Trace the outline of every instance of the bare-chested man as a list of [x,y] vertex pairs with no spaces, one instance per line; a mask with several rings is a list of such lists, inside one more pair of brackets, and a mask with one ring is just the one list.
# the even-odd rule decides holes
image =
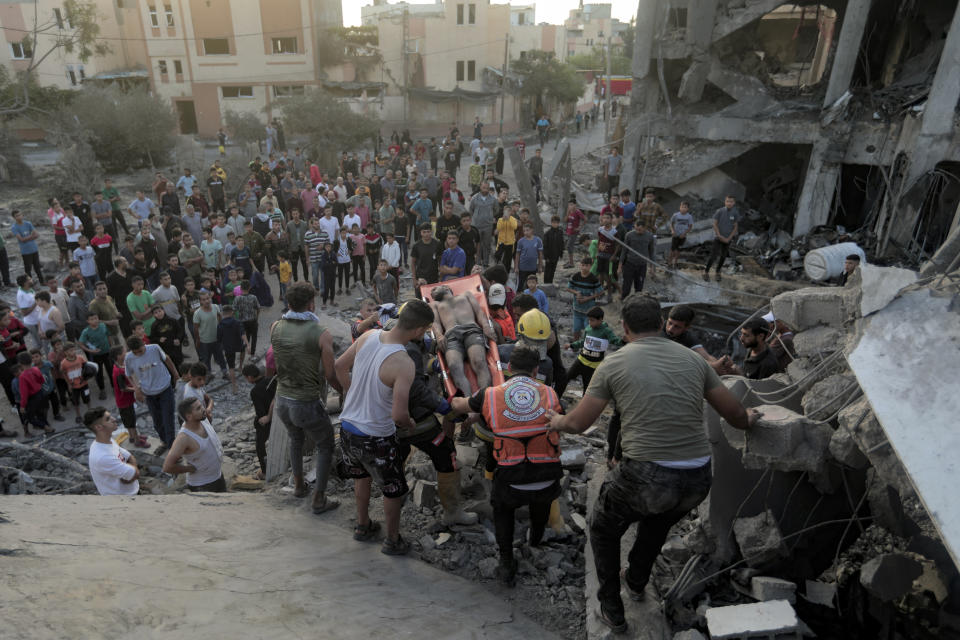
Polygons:
[[[432,303],[435,317],[434,328],[435,335],[440,336],[438,346],[445,351],[446,362],[457,388],[468,398],[474,391],[491,386],[492,380],[486,361],[486,339],[495,339],[495,334],[474,296],[468,293],[453,296],[450,288],[446,286],[438,286],[431,291]],[[472,389],[464,369],[464,355],[468,358],[476,377],[479,389]]]

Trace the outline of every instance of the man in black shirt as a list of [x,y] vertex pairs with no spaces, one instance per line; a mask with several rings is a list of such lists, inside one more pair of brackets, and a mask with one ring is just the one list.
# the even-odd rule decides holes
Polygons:
[[446,239],[449,231],[459,232],[461,225],[461,220],[453,215],[453,203],[447,199],[442,206],[442,215],[436,220],[436,226],[437,238]]
[[132,276],[129,272],[129,266],[127,260],[123,257],[118,257],[113,260],[115,269],[106,276],[106,282],[109,294],[115,302],[120,313],[120,327],[123,335],[130,335],[130,323],[133,318],[126,303],[127,297],[132,291]]
[[208,191],[208,197],[210,201],[211,210],[215,212],[225,212],[225,196],[224,183],[222,179],[219,175],[216,169],[212,167],[208,178],[206,182]]
[[88,202],[82,199],[82,195],[78,192],[74,192],[72,202],[68,205],[74,214],[81,222],[83,226],[82,233],[89,239],[93,237],[95,230],[91,215],[91,208]]
[[416,242],[411,249],[410,263],[415,279],[415,290],[417,298],[421,298],[420,285],[439,282],[439,257],[442,251],[442,247],[438,241],[432,238],[432,229],[429,223],[420,226],[420,241]]
[[690,332],[695,316],[694,309],[686,305],[677,305],[671,309],[663,329],[663,336],[668,338],[694,351],[704,358],[719,375],[724,373],[719,360],[710,355],[699,340]]
[[766,378],[780,372],[781,368],[777,359],[766,343],[770,329],[766,321],[761,318],[754,318],[749,321],[741,328],[740,339],[741,344],[749,350],[747,357],[742,368],[734,366],[727,355],[722,360],[728,372],[737,375],[742,375],[748,378],[757,380]]
[[277,376],[266,377],[257,365],[249,364],[242,368],[242,374],[253,387],[250,392],[250,398],[253,404],[255,412],[254,424],[256,436],[256,451],[260,466],[260,472],[254,475],[258,479],[264,479],[266,470],[266,445],[271,429],[273,405],[277,384]]
[[459,245],[464,251],[466,255],[465,274],[470,275],[476,260],[476,255],[477,249],[481,240],[479,231],[472,226],[472,219],[470,213],[466,213],[460,216],[460,228],[458,231],[459,241]]

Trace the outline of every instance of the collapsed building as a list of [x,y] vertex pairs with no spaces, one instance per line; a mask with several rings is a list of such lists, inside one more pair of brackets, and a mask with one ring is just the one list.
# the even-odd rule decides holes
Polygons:
[[785,230],[797,238],[826,224],[861,231],[860,241],[869,254],[888,261],[917,265],[939,247],[958,225],[960,197],[960,152],[955,121],[960,87],[960,16],[956,2],[933,0],[840,0],[809,4],[785,4],[779,0],[652,0],[639,2],[633,53],[633,83],[623,142],[625,166],[637,168],[621,177],[621,188],[656,187],[666,203],[676,196],[700,200],[734,194],[765,216],[772,230]]

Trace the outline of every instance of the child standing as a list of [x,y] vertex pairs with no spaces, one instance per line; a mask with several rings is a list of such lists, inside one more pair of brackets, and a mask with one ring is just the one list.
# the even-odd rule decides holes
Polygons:
[[571,276],[566,291],[574,295],[575,300],[573,310],[573,333],[575,341],[580,339],[581,331],[588,325],[587,313],[595,306],[595,302],[602,294],[602,286],[597,276],[591,273],[592,259],[588,257],[581,258],[579,272]]
[[365,236],[361,231],[359,225],[354,224],[351,229],[350,236],[351,259],[353,266],[353,276],[354,282],[359,282],[365,284],[366,280],[365,259]]
[[111,377],[116,405],[119,411],[122,423],[129,433],[130,439],[134,446],[141,448],[148,447],[147,436],[138,433],[136,420],[135,401],[134,389],[127,378],[124,366],[124,360],[126,353],[125,347],[118,346],[111,349],[110,356],[113,363]]
[[581,350],[577,359],[567,372],[568,381],[580,377],[585,392],[597,367],[603,359],[608,347],[621,345],[622,341],[604,321],[604,310],[598,306],[594,306],[587,313],[588,322],[583,339],[567,344],[565,348]]
[[[242,324],[246,341],[249,346],[249,355],[254,356],[257,347],[258,321],[261,306],[255,295],[251,294],[251,285],[249,280],[243,280],[240,285],[241,295],[234,299],[235,318]],[[241,357],[241,366],[243,359]]]
[[78,239],[78,247],[73,251],[72,258],[79,264],[82,277],[85,280],[86,288],[92,291],[97,281],[97,274],[96,253],[94,249],[90,247],[86,236],[81,235]]
[[238,393],[236,377],[236,354],[240,353],[240,363],[242,367],[247,341],[244,332],[243,324],[234,317],[234,309],[230,307],[223,307],[223,317],[220,321],[217,330],[218,340],[222,346],[228,369],[230,382],[233,393]]
[[87,313],[87,326],[79,336],[79,346],[90,360],[98,365],[96,380],[100,389],[99,400],[106,400],[106,386],[104,380],[104,374],[110,362],[109,357],[110,349],[109,336],[106,325],[100,322],[98,314],[92,311]]
[[60,368],[67,381],[70,390],[72,402],[76,413],[76,423],[81,424],[82,418],[80,404],[90,405],[90,393],[87,380],[83,374],[83,366],[87,361],[84,355],[78,353],[76,345],[69,341],[63,346],[64,356],[60,363]]
[[[338,282],[338,294],[343,295],[345,289],[349,289],[350,270],[352,249],[353,243],[345,227],[341,227],[339,231],[339,237],[336,242],[335,246],[337,257],[337,262],[336,275]],[[356,282],[356,269],[354,269],[354,279]]]
[[545,293],[538,288],[538,279],[535,274],[527,275],[526,282],[527,287],[523,292],[524,294],[528,294],[533,296],[537,302],[539,310],[546,314],[549,314],[549,303]]
[[286,312],[288,308],[285,297],[287,289],[292,279],[292,267],[289,261],[289,258],[286,252],[282,251],[278,253],[278,263],[276,266],[278,276],[280,291],[280,297],[283,303],[283,311]]
[[29,436],[29,427],[32,426],[38,429],[42,429],[45,433],[51,433],[55,431],[48,423],[46,417],[46,404],[43,392],[44,378],[42,373],[33,363],[33,359],[30,353],[22,352],[17,355],[17,363],[21,369],[18,378],[18,388],[20,396],[20,410],[23,417],[24,435]]
[[380,260],[377,268],[377,272],[372,276],[372,281],[375,298],[378,304],[393,303],[397,303],[398,293],[398,283],[395,277],[388,272],[388,265],[386,260]]
[[365,252],[369,268],[369,272],[372,279],[378,267],[380,252],[383,242],[381,236],[375,231],[374,224],[371,222],[366,225],[366,234],[364,237],[364,242]]
[[256,436],[256,451],[261,470],[254,475],[255,479],[264,479],[266,470],[266,444],[270,435],[273,405],[277,384],[276,376],[266,377],[258,366],[249,363],[243,368],[242,373],[245,378],[253,387],[250,392],[250,397],[255,410],[254,424]]
[[45,400],[52,409],[54,419],[63,422],[64,418],[60,411],[61,403],[58,396],[53,364],[48,360],[44,358],[42,352],[38,349],[33,349],[29,352],[32,358],[33,366],[39,369],[44,377],[43,392]]
[[336,306],[334,300],[334,296],[336,289],[336,278],[338,265],[337,256],[334,252],[332,243],[326,242],[320,257],[320,266],[323,276],[323,283],[322,302],[321,309],[326,309],[326,304],[328,300],[332,306]]

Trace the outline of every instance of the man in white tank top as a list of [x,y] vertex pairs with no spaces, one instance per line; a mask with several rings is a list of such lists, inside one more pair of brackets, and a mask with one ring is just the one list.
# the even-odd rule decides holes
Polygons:
[[[163,471],[171,474],[186,473],[187,488],[191,491],[226,492],[226,484],[221,470],[222,446],[216,433],[208,420],[204,403],[195,397],[190,397],[180,403],[178,411],[184,422],[164,461]],[[179,462],[182,457],[184,462]]]
[[405,351],[405,344],[411,340],[420,339],[433,322],[433,310],[423,301],[412,300],[403,306],[396,327],[388,331],[375,330],[364,333],[335,363],[337,377],[344,390],[345,398],[341,415],[341,445],[338,451],[338,470],[341,476],[354,478],[358,522],[353,538],[363,541],[372,539],[381,527],[369,517],[369,504],[372,481],[376,481],[384,496],[386,535],[381,551],[388,555],[404,555],[411,547],[399,534],[400,514],[404,496],[408,490],[396,436],[396,426],[415,428],[408,410],[408,395],[416,374],[413,363]]

